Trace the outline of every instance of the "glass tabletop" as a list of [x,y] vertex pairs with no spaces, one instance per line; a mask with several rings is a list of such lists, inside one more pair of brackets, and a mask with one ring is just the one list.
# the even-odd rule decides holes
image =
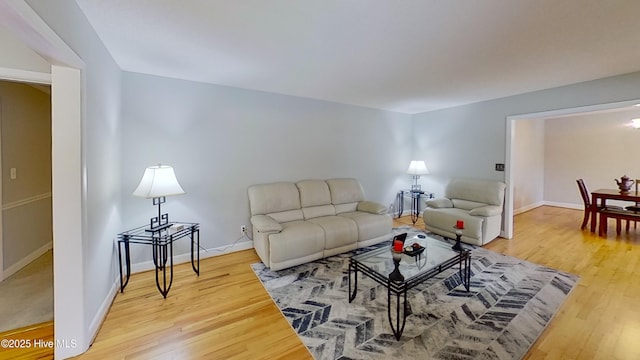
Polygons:
[[417,243],[425,247],[425,251],[421,254],[417,256],[412,256],[405,254],[395,254],[391,251],[391,247],[385,247],[353,256],[351,259],[388,278],[388,276],[395,268],[393,260],[393,256],[400,256],[399,270],[406,281],[424,272],[434,268],[449,260],[459,257],[459,253],[451,248],[452,245],[446,242],[426,236],[425,238],[418,238],[417,235],[405,240],[405,247]]

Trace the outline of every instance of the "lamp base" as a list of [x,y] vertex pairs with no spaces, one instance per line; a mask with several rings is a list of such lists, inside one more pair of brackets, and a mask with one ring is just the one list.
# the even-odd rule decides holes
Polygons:
[[168,223],[154,227],[150,227],[147,229],[144,230],[147,232],[158,232],[162,230],[166,229],[172,226],[174,224],[170,223]]

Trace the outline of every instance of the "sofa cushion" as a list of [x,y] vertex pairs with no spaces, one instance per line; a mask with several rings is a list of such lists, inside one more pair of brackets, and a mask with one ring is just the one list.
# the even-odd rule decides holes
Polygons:
[[277,232],[281,231],[283,229],[281,224],[276,221],[271,217],[266,215],[255,215],[257,216],[252,216],[250,220],[252,224],[256,230],[262,233]]
[[332,179],[326,180],[331,193],[331,203],[335,205],[358,202],[364,200],[364,192],[360,184],[356,179],[348,178],[341,179]]
[[351,219],[356,222],[358,229],[358,241],[363,241],[379,237],[390,233],[390,231],[392,224],[391,216],[374,214],[360,211],[356,211],[354,212],[348,212],[339,214],[339,216],[343,216]]
[[336,215],[335,208],[331,205],[324,205],[320,206],[306,207],[302,209],[305,219],[311,219],[319,217],[330,216]]
[[499,206],[503,206],[504,196],[505,184],[497,181],[487,181],[471,179],[452,179],[447,185],[445,189],[445,197],[451,199],[464,199],[470,201]]
[[296,183],[296,185],[299,190],[301,207],[310,207],[331,204],[331,195],[327,183],[322,180],[304,180]]
[[437,198],[439,199],[434,199],[426,200],[425,203],[428,206],[436,208],[451,208],[453,207],[453,203],[450,199],[444,198]]
[[308,221],[321,226],[324,231],[325,239],[325,249],[327,250],[344,247],[350,245],[355,249],[357,245],[358,237],[358,229],[356,223],[351,219],[339,216],[327,216],[323,217],[319,217],[308,220]]
[[352,202],[354,203],[349,203],[334,205],[335,210],[337,215],[338,214],[349,212],[357,211],[358,202]]
[[251,215],[261,215],[286,211],[300,209],[300,198],[298,189],[294,183],[288,182],[280,182],[276,183],[264,184],[251,186],[247,189],[250,202],[250,207]]
[[278,263],[293,259],[305,257],[314,254],[320,254],[320,258],[323,253],[325,245],[324,236],[324,231],[321,226],[307,221],[294,221],[282,223],[283,229],[281,232],[269,235],[271,261]]
[[451,202],[452,200],[453,207],[462,209],[466,210],[470,210],[476,208],[485,206],[488,204],[478,202],[465,200],[461,199],[452,199]]
[[294,221],[299,220],[303,220],[304,218],[303,211],[299,209],[297,210],[293,210],[267,214],[268,216],[272,218],[276,221],[280,223]]
[[358,211],[362,211],[374,214],[385,214],[387,210],[385,206],[376,202],[368,201],[362,201],[358,203],[357,208]]
[[498,206],[488,205],[486,206],[480,207],[470,210],[469,214],[475,216],[491,217],[494,216],[501,215],[502,211],[502,207]]

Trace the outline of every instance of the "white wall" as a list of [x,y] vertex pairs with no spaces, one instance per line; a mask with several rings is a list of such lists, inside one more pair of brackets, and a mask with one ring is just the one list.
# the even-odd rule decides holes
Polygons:
[[[240,225],[247,224],[250,230],[247,190],[249,185],[277,181],[294,181],[311,178],[354,177],[360,180],[368,198],[389,205],[395,198],[396,191],[409,185],[411,178],[404,174],[410,160],[411,142],[411,116],[384,111],[309,99],[125,72],[122,97],[123,110],[122,199],[126,227],[146,224],[155,211],[150,200],[135,197],[131,195],[147,166],[160,163],[172,165],[186,194],[167,198],[164,208],[174,220],[201,222],[201,245],[209,249],[230,244],[240,237]],[[134,261],[148,260],[148,249],[134,249]],[[188,252],[188,242],[177,243],[176,253]]]
[[545,139],[544,196],[546,201],[560,205],[582,208],[582,201],[575,182],[577,178],[583,178],[589,190],[604,188],[616,189],[617,185],[614,180],[626,174],[633,179],[640,178],[640,162],[634,161],[635,155],[640,153],[640,130],[630,127],[630,119],[640,117],[640,107],[629,110],[587,114],[545,120],[546,124]]
[[447,181],[453,177],[463,177],[505,180],[505,173],[494,171],[495,163],[504,163],[506,159],[506,118],[510,116],[636,99],[640,98],[640,72],[629,74],[498,99],[447,109],[414,115],[414,158],[421,158],[425,160],[432,174],[427,177],[432,180],[431,189],[441,194]]
[[513,130],[515,139],[512,151],[512,165],[514,172],[514,176],[512,179],[514,190],[514,213],[517,214],[543,204],[544,200],[545,150],[545,124],[544,120],[535,120],[521,120],[515,121]]
[[82,248],[83,259],[68,259],[83,263],[82,284],[77,285],[82,288],[83,298],[77,310],[83,312],[84,326],[89,339],[100,324],[102,314],[107,310],[115,291],[114,242],[117,232],[122,231],[121,212],[120,154],[121,149],[120,106],[121,71],[111,57],[75,2],[71,0],[48,1],[36,0],[26,0],[36,12],[82,60],[86,66],[82,70],[82,122],[81,126],[82,138],[82,168],[79,175],[84,188],[77,190],[83,193],[83,209]]

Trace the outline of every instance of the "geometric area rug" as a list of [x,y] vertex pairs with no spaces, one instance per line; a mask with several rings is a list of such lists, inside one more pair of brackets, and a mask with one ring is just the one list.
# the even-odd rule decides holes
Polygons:
[[[443,272],[410,290],[407,295],[408,314],[402,338],[397,342],[390,328],[387,312],[387,289],[362,274],[358,274],[358,293],[352,303],[348,303],[348,259],[355,254],[390,245],[390,240],[379,244],[278,271],[272,271],[260,263],[253,264],[252,268],[274,301],[315,359],[521,359],[547,326],[578,281],[577,276],[477,247],[465,245],[471,252],[471,280],[469,293],[463,286],[456,267]],[[423,231],[405,226],[393,230],[397,233],[408,232],[407,242]],[[427,234],[432,237],[445,241],[442,237]]]

